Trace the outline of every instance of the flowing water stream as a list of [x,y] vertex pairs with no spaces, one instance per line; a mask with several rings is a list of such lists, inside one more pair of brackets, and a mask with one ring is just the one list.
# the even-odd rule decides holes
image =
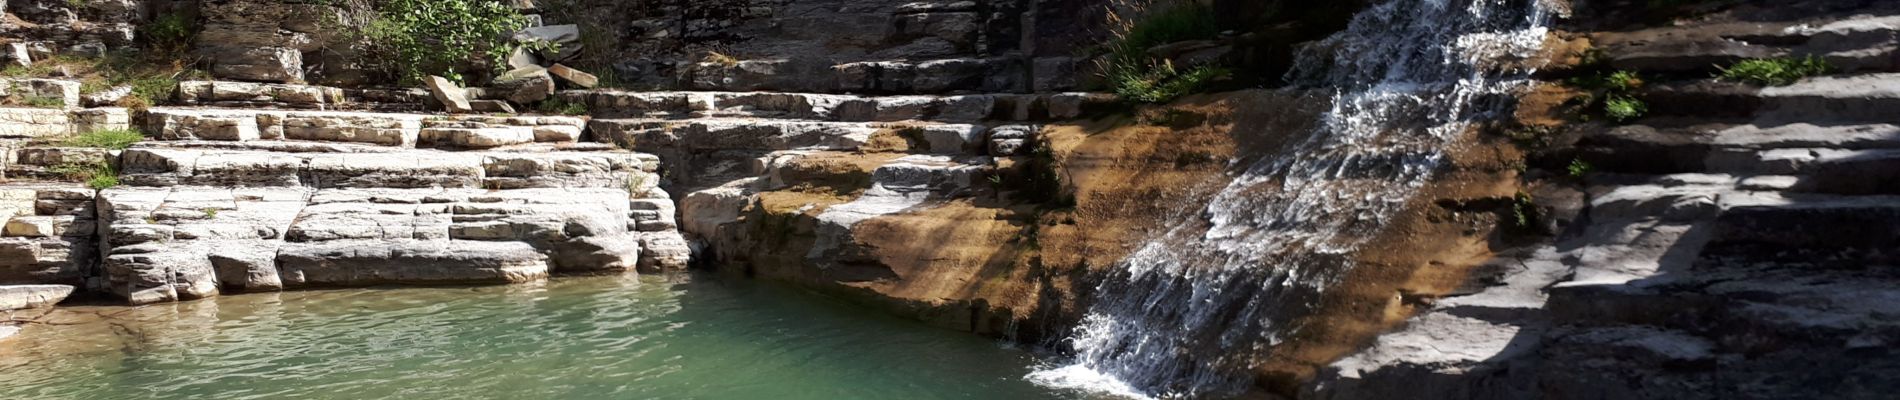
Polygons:
[[1073,361],[1045,367],[1028,376],[1041,384],[1142,397],[1192,397],[1229,394],[1246,386],[1261,355],[1294,328],[1288,322],[1310,311],[1319,295],[1352,268],[1350,255],[1430,179],[1450,145],[1476,121],[1491,118],[1500,97],[1521,86],[1529,71],[1512,69],[1502,61],[1527,57],[1541,48],[1549,11],[1537,0],[1391,0],[1357,14],[1349,29],[1305,49],[1289,79],[1299,91],[1333,91],[1331,109],[1319,115],[1318,127],[1296,143],[1249,165],[1236,165],[1233,181],[1195,218],[1182,221],[1135,252],[1100,285],[1090,311],[1064,344],[1076,352]]
[[193,302],[138,307],[62,307],[47,320],[65,325],[35,325],[0,346],[0,399],[416,399],[984,399],[1075,398],[1074,394],[1039,387],[1020,379],[1033,363],[1030,355],[966,333],[933,328],[775,286],[704,279],[603,277],[562,279],[544,284],[506,287],[316,291],[225,296]]

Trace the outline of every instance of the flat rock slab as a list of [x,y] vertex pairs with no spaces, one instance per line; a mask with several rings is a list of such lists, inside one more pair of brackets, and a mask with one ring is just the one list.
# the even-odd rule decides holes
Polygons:
[[74,287],[66,285],[10,285],[8,286],[0,286],[0,311],[5,311],[53,306],[63,300],[74,291]]

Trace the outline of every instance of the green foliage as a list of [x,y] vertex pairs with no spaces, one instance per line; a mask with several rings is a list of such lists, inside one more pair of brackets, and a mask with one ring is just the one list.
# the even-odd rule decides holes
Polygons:
[[101,190],[120,185],[118,172],[102,159],[94,162],[84,163],[69,163],[57,165],[50,168],[51,172],[58,174],[70,181],[83,182],[87,183],[91,188]]
[[1146,16],[1131,25],[1106,46],[1110,54],[1104,65],[1105,75],[1114,91],[1126,100],[1145,103],[1162,103],[1171,101],[1181,96],[1205,90],[1211,82],[1228,77],[1231,71],[1213,66],[1199,66],[1183,70],[1167,60],[1156,60],[1147,53],[1154,46],[1183,41],[1210,39],[1219,35],[1219,29],[1212,8],[1196,3],[1187,3],[1164,9]]
[[34,96],[20,96],[19,103],[28,107],[41,108],[63,108],[67,106],[66,102],[62,99],[54,97]]
[[1116,93],[1124,99],[1144,103],[1164,103],[1172,101],[1182,96],[1198,92],[1206,88],[1209,84],[1230,74],[1227,69],[1209,66],[1198,66],[1183,72],[1167,61],[1163,61],[1155,65],[1143,68],[1129,67],[1117,67],[1112,69],[1109,77]]
[[564,99],[558,97],[554,97],[541,102],[537,106],[538,111],[543,114],[576,116],[585,115],[590,111],[584,103],[574,102],[570,102]]
[[1582,108],[1600,113],[1614,122],[1628,122],[1642,117],[1648,113],[1648,105],[1636,97],[1635,93],[1645,85],[1644,79],[1637,73],[1630,71],[1612,71],[1576,77],[1566,80],[1567,85],[1590,93],[1581,98]]
[[1811,56],[1804,58],[1785,58],[1746,60],[1729,67],[1721,69],[1720,78],[1727,81],[1746,82],[1767,86],[1783,86],[1792,84],[1808,77],[1822,75],[1832,72],[1834,68],[1823,59]]
[[[527,19],[504,2],[488,0],[388,0],[378,7],[378,17],[370,23],[365,32],[374,44],[373,58],[385,61],[384,69],[406,83],[419,83],[428,75],[439,75],[464,84],[463,74],[472,66],[506,66],[506,57],[518,46],[512,42],[511,34],[528,25]],[[552,47],[551,42],[534,46],[543,48]]]
[[1615,122],[1626,122],[1640,118],[1648,113],[1647,104],[1633,97],[1619,95],[1612,95],[1603,104],[1604,115]]
[[87,185],[96,190],[103,190],[121,185],[117,172],[108,167],[104,169],[99,173],[87,180]]
[[1566,167],[1566,171],[1570,177],[1579,179],[1583,178],[1591,172],[1593,171],[1594,167],[1590,164],[1580,159],[1575,159]]
[[1219,26],[1212,8],[1198,3],[1188,3],[1165,9],[1146,16],[1130,26],[1126,33],[1119,36],[1117,41],[1109,45],[1115,57],[1139,61],[1146,58],[1145,53],[1152,47],[1180,41],[1211,39],[1219,35]]
[[199,210],[204,214],[206,218],[211,219],[215,219],[220,211],[215,208],[204,208]]
[[1644,84],[1644,80],[1636,73],[1632,71],[1614,71],[1606,74],[1589,75],[1571,78],[1566,82],[1571,86],[1587,90],[1598,91],[1606,91],[1613,94],[1627,94],[1641,88]]
[[1514,197],[1512,202],[1513,222],[1513,226],[1520,229],[1529,229],[1534,227],[1537,220],[1541,218],[1541,209],[1536,205],[1535,200],[1531,195],[1519,191]]
[[150,48],[163,51],[182,52],[189,49],[198,31],[198,25],[195,19],[187,14],[174,12],[160,15],[150,22],[140,27],[140,33]]
[[116,150],[126,149],[132,145],[145,139],[144,134],[136,130],[109,129],[90,132],[66,139],[60,144],[70,147],[83,147]]
[[32,66],[10,66],[0,71],[0,76],[15,78],[35,78],[59,76],[80,81],[82,93],[94,93],[120,86],[130,86],[133,92],[120,102],[119,106],[137,109],[145,108],[171,98],[180,80],[205,79],[209,74],[189,67],[190,62],[152,53],[114,52],[103,57],[89,58],[66,56],[58,56],[35,62]]

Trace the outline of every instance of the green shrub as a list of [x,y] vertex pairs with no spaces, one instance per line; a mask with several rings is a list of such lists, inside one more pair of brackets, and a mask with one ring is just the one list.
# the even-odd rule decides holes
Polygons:
[[1570,177],[1580,179],[1584,177],[1594,170],[1594,167],[1581,159],[1575,159],[1566,167],[1566,171]]
[[1640,118],[1648,113],[1647,104],[1634,96],[1645,84],[1645,80],[1638,73],[1631,71],[1611,71],[1589,75],[1574,77],[1565,81],[1566,85],[1589,92],[1580,98],[1581,107],[1588,112],[1598,112],[1614,122],[1626,122]]
[[69,163],[57,165],[50,168],[51,172],[59,174],[69,181],[84,182],[94,189],[102,190],[120,185],[118,172],[102,159],[94,162],[84,163]]
[[504,2],[488,0],[388,0],[378,7],[378,17],[370,23],[365,33],[374,45],[371,58],[385,61],[384,69],[405,83],[414,84],[431,75],[440,75],[464,84],[462,72],[473,66],[497,67],[506,65],[506,58],[517,46],[510,35],[527,25],[527,19]]
[[1746,82],[1767,86],[1783,86],[1792,84],[1808,77],[1827,74],[1833,71],[1833,67],[1821,58],[1811,56],[1804,58],[1785,58],[1746,60],[1729,67],[1721,69],[1720,78],[1727,81]]
[[1606,117],[1616,122],[1627,122],[1643,117],[1648,111],[1646,103],[1632,97],[1620,95],[1611,95],[1603,104],[1603,111]]
[[1535,200],[1531,195],[1523,192],[1518,192],[1513,198],[1512,204],[1513,220],[1513,226],[1520,229],[1529,229],[1534,227],[1537,220],[1541,218],[1541,209],[1536,205]]
[[194,18],[184,13],[166,13],[158,16],[138,29],[150,48],[165,51],[182,52],[189,49],[198,31],[198,26]]
[[1184,70],[1178,68],[1169,60],[1156,60],[1148,54],[1148,50],[1159,45],[1183,41],[1210,39],[1219,35],[1219,28],[1212,9],[1198,3],[1187,3],[1164,9],[1146,16],[1131,25],[1106,46],[1110,54],[1104,65],[1105,76],[1116,93],[1126,100],[1145,103],[1162,103],[1171,101],[1181,96],[1205,90],[1212,82],[1229,76],[1229,70],[1212,66],[1199,66]]
[[21,98],[20,103],[25,106],[37,108],[64,108],[68,105],[63,99],[54,97],[36,96],[25,96]]
[[1202,91],[1213,82],[1229,75],[1229,70],[1211,66],[1199,66],[1182,72],[1170,62],[1164,61],[1157,65],[1146,69],[1130,68],[1116,68],[1111,74],[1110,78],[1116,94],[1127,100],[1145,103],[1164,103],[1172,101],[1182,96]]
[[0,76],[16,78],[39,78],[56,76],[81,81],[81,93],[95,93],[120,86],[130,86],[133,92],[120,102],[118,106],[140,109],[171,99],[179,80],[208,79],[206,72],[190,68],[190,62],[154,52],[113,52],[101,57],[86,58],[69,56],[59,56],[37,61],[31,66],[11,66],[0,71]]
[[103,190],[118,186],[121,184],[116,171],[108,168],[101,170],[104,172],[93,176],[87,180],[88,186],[96,190]]
[[63,141],[62,145],[70,147],[79,147],[98,148],[114,150],[121,150],[145,139],[144,134],[136,130],[111,129],[94,131],[69,138]]
[[1161,10],[1144,17],[1139,21],[1129,26],[1126,32],[1118,36],[1116,41],[1110,44],[1111,50],[1117,58],[1146,59],[1145,53],[1152,47],[1182,41],[1212,39],[1219,35],[1219,26],[1213,10],[1209,7],[1196,3],[1188,3]]

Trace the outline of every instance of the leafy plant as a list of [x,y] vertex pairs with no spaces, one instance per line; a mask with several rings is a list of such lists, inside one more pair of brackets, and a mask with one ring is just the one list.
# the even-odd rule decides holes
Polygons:
[[95,93],[119,86],[130,86],[133,92],[121,100],[118,106],[141,109],[171,98],[180,80],[209,78],[207,73],[191,68],[191,60],[172,58],[157,52],[113,52],[102,57],[88,58],[57,56],[36,62],[30,66],[11,66],[0,71],[0,76],[16,78],[30,78],[59,76],[80,80],[82,93]]
[[68,104],[61,98],[42,96],[33,96],[29,95],[20,97],[19,103],[28,107],[41,108],[64,108]]
[[1185,95],[1201,91],[1212,82],[1230,75],[1227,69],[1210,66],[1198,66],[1183,72],[1168,61],[1163,61],[1153,67],[1143,68],[1116,68],[1110,74],[1110,79],[1114,86],[1115,93],[1124,99],[1145,103],[1166,103]]
[[1566,167],[1566,171],[1570,177],[1580,179],[1584,177],[1588,174],[1593,171],[1594,167],[1581,159],[1575,159]]
[[100,173],[87,180],[88,187],[97,190],[103,190],[119,186],[121,184],[117,172],[109,168],[105,168]]
[[1534,227],[1535,221],[1541,218],[1541,211],[1537,206],[1533,197],[1525,192],[1518,192],[1514,197],[1512,203],[1512,207],[1514,227],[1522,229],[1528,229]]
[[49,169],[53,173],[58,174],[70,181],[86,182],[91,188],[99,190],[115,187],[120,184],[117,171],[102,159],[93,162],[81,163],[67,163],[54,166]]
[[156,50],[175,52],[182,52],[189,49],[198,31],[198,26],[194,18],[187,14],[174,12],[159,15],[150,22],[140,27],[140,32],[149,47]]
[[1611,72],[1575,77],[1565,81],[1569,86],[1590,92],[1581,98],[1582,107],[1587,110],[1595,110],[1615,122],[1626,122],[1640,118],[1648,113],[1648,105],[1634,96],[1646,83],[1640,75],[1632,71],[1611,71]]
[[1103,69],[1115,93],[1130,101],[1146,103],[1161,103],[1171,101],[1181,96],[1203,90],[1212,82],[1230,75],[1228,70],[1212,66],[1199,66],[1183,70],[1176,67],[1170,60],[1157,60],[1148,54],[1149,49],[1159,45],[1183,41],[1210,39],[1219,35],[1219,28],[1212,8],[1198,3],[1185,3],[1151,13],[1134,22],[1121,21],[1119,14],[1110,17],[1125,27],[1106,47],[1110,54],[1104,61]]
[[1808,77],[1827,74],[1834,70],[1833,66],[1818,57],[1809,56],[1804,58],[1786,58],[1745,60],[1726,68],[1721,68],[1720,79],[1729,81],[1748,82],[1766,86],[1783,86],[1792,84]]
[[218,216],[219,210],[215,208],[204,208],[200,211],[209,219],[214,219]]
[[1616,122],[1626,122],[1637,119],[1647,114],[1648,110],[1646,103],[1632,97],[1620,95],[1612,95],[1603,103],[1603,111],[1605,116]]
[[1145,53],[1151,48],[1159,45],[1181,41],[1211,39],[1219,35],[1219,25],[1212,8],[1198,3],[1188,3],[1160,10],[1143,17],[1137,22],[1125,23],[1126,29],[1109,46],[1114,56],[1132,61],[1139,61],[1146,58]]
[[121,150],[145,139],[145,135],[137,130],[121,129],[110,129],[94,131],[68,138],[60,144],[70,147],[80,147],[97,148],[113,150]]
[[459,83],[465,81],[461,73],[473,66],[505,67],[507,57],[517,47],[552,48],[554,43],[514,44],[510,35],[528,25],[527,19],[504,2],[487,0],[389,0],[379,5],[377,18],[371,22],[365,32],[375,45],[371,50],[378,59],[386,61],[385,69],[406,83],[419,83],[428,75],[441,75]]

